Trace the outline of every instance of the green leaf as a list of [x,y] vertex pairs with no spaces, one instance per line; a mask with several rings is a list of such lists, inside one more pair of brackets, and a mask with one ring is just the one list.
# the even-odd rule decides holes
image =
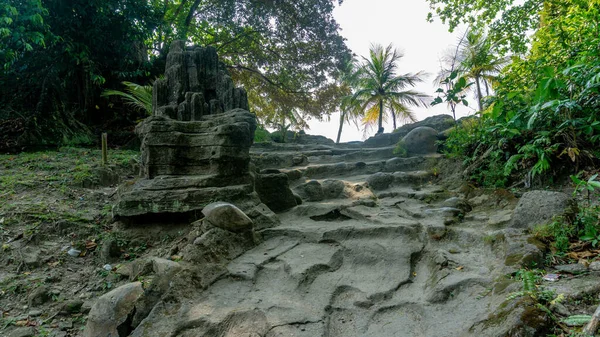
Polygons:
[[590,181],[592,182],[588,182],[588,183],[591,187],[600,189],[600,182],[598,181]]

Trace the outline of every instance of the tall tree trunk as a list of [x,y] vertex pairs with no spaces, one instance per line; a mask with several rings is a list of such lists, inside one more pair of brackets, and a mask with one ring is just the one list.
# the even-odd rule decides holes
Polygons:
[[[191,6],[190,10],[187,15],[179,37],[183,39],[187,39],[187,35],[189,27],[199,6],[202,1],[203,0],[195,0],[193,4]],[[183,6],[183,1],[182,4]]]
[[382,134],[384,130],[383,125],[383,101],[384,100],[380,99],[379,104],[379,117],[378,124],[379,128],[378,129],[377,134]]
[[486,96],[490,96],[488,81],[484,79],[484,81],[483,81],[485,86],[486,94]]
[[396,116],[395,112],[393,108],[391,108],[391,112],[393,120],[393,129],[392,131],[396,129],[397,128],[396,123]]
[[475,79],[476,81],[477,93],[477,97],[479,109],[479,111],[481,111],[483,110],[482,103],[482,94],[480,82],[480,78],[478,75]]
[[341,112],[340,115],[340,123],[337,136],[336,144],[339,144],[342,132],[344,122],[345,112]]
[[286,143],[287,129],[285,125],[286,117],[285,119],[285,115],[282,111],[281,129],[280,130],[282,139],[282,143]]

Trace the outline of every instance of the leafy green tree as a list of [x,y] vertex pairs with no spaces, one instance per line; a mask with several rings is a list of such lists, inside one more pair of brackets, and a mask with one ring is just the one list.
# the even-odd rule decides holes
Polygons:
[[152,49],[164,56],[166,47],[174,38],[185,38],[196,44],[215,46],[221,59],[225,62],[237,84],[252,89],[249,96],[250,105],[257,114],[267,116],[272,114],[281,106],[293,107],[301,114],[313,118],[318,118],[335,110],[334,102],[340,98],[334,81],[343,65],[352,56],[339,32],[339,27],[333,16],[334,5],[342,2],[335,0],[263,1],[245,0],[179,0],[175,1],[157,1],[157,6],[163,13],[163,23],[153,39]]
[[600,26],[600,1],[574,0],[545,2],[540,14],[541,24],[533,36],[530,52],[522,57],[513,57],[512,62],[502,70],[495,88],[495,94],[476,129],[466,136],[467,140],[457,147],[471,164],[469,172],[472,178],[485,184],[501,186],[512,180],[529,188],[538,178],[538,183],[546,182],[555,175],[576,172],[585,167],[598,165],[600,156],[600,78],[600,38],[597,31]]
[[523,55],[527,52],[530,41],[530,36],[529,32],[538,28],[541,20],[541,9],[550,7],[552,2],[557,2],[557,0],[525,0],[517,4],[512,0],[427,0],[433,12],[428,13],[427,19],[432,22],[437,18],[449,25],[449,30],[453,31],[461,24],[466,24],[475,30],[489,29],[491,40],[499,44],[499,49],[502,54],[510,52]]
[[48,16],[48,11],[43,7],[40,0],[22,1],[10,0],[0,4],[0,63],[5,71],[26,52],[32,51],[35,46],[45,47],[45,35],[48,28],[44,21],[44,16]]
[[357,73],[354,80],[349,85],[355,89],[350,105],[358,106],[358,110],[362,112],[364,117],[364,122],[367,127],[377,123],[378,129],[377,133],[383,133],[383,121],[386,116],[386,108],[392,115],[395,129],[397,117],[414,121],[414,116],[407,106],[427,106],[424,100],[429,96],[422,93],[407,89],[423,81],[424,74],[420,72],[397,75],[397,63],[404,56],[390,44],[386,47],[379,45],[372,45],[370,49],[369,58],[365,58],[355,66]]
[[461,77],[457,79],[458,73],[457,71],[453,71],[447,78],[441,80],[440,85],[442,85],[446,88],[438,88],[435,92],[439,95],[432,101],[431,105],[436,105],[444,102],[447,103],[451,110],[454,119],[456,122],[456,105],[462,104],[468,107],[468,103],[465,92],[473,83],[468,83],[465,77]]

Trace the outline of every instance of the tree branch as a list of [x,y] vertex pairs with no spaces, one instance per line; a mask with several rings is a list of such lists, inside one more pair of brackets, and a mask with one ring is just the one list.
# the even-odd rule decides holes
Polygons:
[[297,91],[289,90],[284,84],[275,82],[262,73],[258,70],[241,65],[228,65],[227,67],[231,69],[234,69],[247,71],[258,76],[271,85],[278,87],[286,93],[291,94],[309,94],[312,92],[304,91]]

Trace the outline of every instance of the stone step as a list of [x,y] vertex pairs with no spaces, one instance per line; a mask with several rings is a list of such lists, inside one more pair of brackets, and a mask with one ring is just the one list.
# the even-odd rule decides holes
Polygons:
[[396,157],[386,160],[365,162],[361,161],[317,164],[313,164],[305,166],[294,167],[286,169],[280,169],[281,172],[287,173],[291,181],[299,179],[302,177],[309,179],[315,179],[334,178],[358,176],[370,175],[380,172],[385,172],[389,173],[396,172],[407,172],[421,170],[431,170],[435,168],[441,155],[432,155],[430,156],[403,158]]
[[349,162],[356,161],[365,161],[386,160],[395,157],[394,152],[394,147],[372,148],[344,148],[320,146],[318,147],[283,149],[275,151],[270,150],[266,152],[261,149],[251,148],[251,155],[252,161],[259,169],[274,168],[283,168],[295,166],[302,166],[308,164]]

